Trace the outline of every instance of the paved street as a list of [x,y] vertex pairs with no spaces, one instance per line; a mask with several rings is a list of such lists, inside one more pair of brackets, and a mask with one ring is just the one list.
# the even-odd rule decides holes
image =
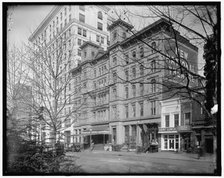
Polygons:
[[130,152],[114,152],[94,151],[92,152],[87,151],[79,153],[72,153],[72,152],[65,154],[75,161],[76,161],[76,164],[81,166],[81,173],[89,174],[93,173],[94,174],[168,174],[213,174],[214,170],[214,160],[213,156],[209,155],[203,157],[198,160],[196,154],[177,153],[171,152],[145,153],[138,154]]

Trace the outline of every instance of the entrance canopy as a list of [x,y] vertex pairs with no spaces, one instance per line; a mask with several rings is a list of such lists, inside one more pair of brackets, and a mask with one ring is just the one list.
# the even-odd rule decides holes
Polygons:
[[87,130],[83,131],[82,133],[85,135],[98,135],[103,134],[101,135],[106,134],[110,134],[109,127],[108,125],[102,125],[100,126],[93,126]]

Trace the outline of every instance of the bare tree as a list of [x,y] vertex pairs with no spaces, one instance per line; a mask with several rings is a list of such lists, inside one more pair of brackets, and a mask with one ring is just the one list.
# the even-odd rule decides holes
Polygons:
[[28,103],[27,97],[31,96],[31,92],[30,87],[28,83],[29,70],[28,70],[23,62],[24,52],[23,50],[16,47],[17,46],[12,46],[8,52],[7,55],[7,117],[7,128],[9,132],[14,130],[15,131],[20,134],[26,136],[27,130],[29,126],[29,121],[31,113],[31,108],[28,107],[30,100]]
[[[167,6],[141,6],[141,11],[133,11],[133,8],[128,6],[122,9],[114,10],[115,14],[120,18],[132,24],[133,18],[145,19],[145,24],[148,21],[163,19],[170,25],[161,27],[160,37],[147,34],[150,39],[141,36],[136,29],[131,29],[131,35],[135,37],[138,43],[147,47],[145,52],[143,53],[148,54],[151,50],[157,53],[159,57],[155,60],[155,65],[148,65],[134,57],[129,57],[125,59],[125,55],[119,57],[121,61],[128,60],[132,62],[136,62],[146,70],[154,70],[156,65],[156,70],[159,71],[164,70],[166,74],[156,79],[156,84],[158,89],[157,92],[147,96],[153,98],[161,94],[165,95],[168,94],[166,98],[178,96],[184,99],[189,99],[198,103],[206,113],[209,118],[215,119],[210,111],[217,99],[217,95],[215,95],[215,91],[217,91],[217,81],[218,59],[220,59],[220,53],[218,45],[218,31],[217,27],[219,23],[218,14],[218,6],[173,6],[169,5]],[[193,61],[193,63],[187,60],[187,56],[184,56],[180,43],[191,43],[202,48],[205,46],[204,57],[206,61],[204,70],[205,76],[199,74],[198,70],[197,61]],[[121,82],[134,84],[140,81],[126,80],[123,76],[119,76]],[[144,80],[140,83],[147,84],[152,84],[151,82]],[[206,53],[210,55],[210,59],[207,61]],[[149,76],[152,74],[147,72],[143,77]],[[157,45],[153,45],[152,41],[155,41]],[[210,50],[206,45],[210,43]],[[209,53],[211,49],[213,54]],[[211,69],[207,69],[209,65]],[[212,54],[213,61],[211,58]]]
[[73,41],[72,40],[73,38],[68,39],[66,36],[62,36],[56,37],[54,41],[47,44],[44,41],[39,43],[34,43],[26,48],[29,53],[26,60],[27,66],[31,69],[32,73],[32,77],[29,78],[32,84],[33,90],[32,107],[35,114],[36,112],[36,117],[34,117],[35,122],[45,124],[49,127],[52,132],[52,143],[54,147],[56,140],[56,136],[77,121],[77,112],[82,105],[76,108],[73,107],[73,97],[75,92],[72,88],[72,80],[73,82],[72,74],[69,72],[72,68],[72,62],[74,63],[75,50]]

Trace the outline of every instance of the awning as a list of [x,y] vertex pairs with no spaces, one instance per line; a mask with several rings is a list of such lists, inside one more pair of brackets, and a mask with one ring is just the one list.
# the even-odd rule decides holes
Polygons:
[[102,125],[100,126],[93,126],[87,130],[83,131],[82,134],[87,135],[93,135],[106,134],[110,134],[109,127],[109,125]]

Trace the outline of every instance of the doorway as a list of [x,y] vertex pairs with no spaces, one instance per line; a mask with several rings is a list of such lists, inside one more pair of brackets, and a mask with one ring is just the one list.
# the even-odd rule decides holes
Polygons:
[[213,138],[211,137],[207,138],[205,138],[205,151],[208,153],[213,153]]

